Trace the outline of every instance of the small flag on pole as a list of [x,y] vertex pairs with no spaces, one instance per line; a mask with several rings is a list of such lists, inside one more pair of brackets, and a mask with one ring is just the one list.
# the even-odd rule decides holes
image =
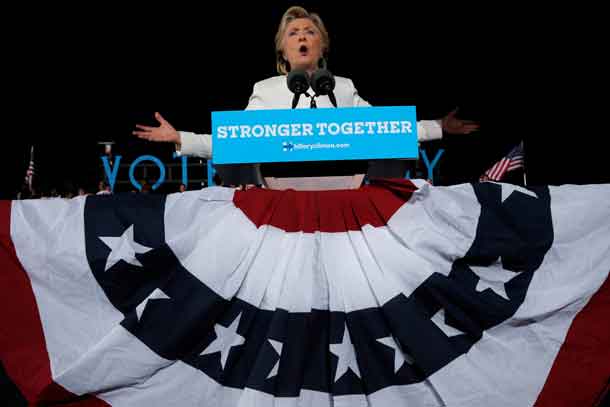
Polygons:
[[30,159],[28,167],[26,173],[25,180],[24,178],[25,183],[28,187],[29,191],[32,193],[33,178],[35,173],[34,160],[34,146],[31,146],[30,155]]
[[507,155],[497,162],[480,177],[480,181],[498,181],[502,179],[506,173],[516,169],[524,167],[523,141],[521,143],[512,149]]

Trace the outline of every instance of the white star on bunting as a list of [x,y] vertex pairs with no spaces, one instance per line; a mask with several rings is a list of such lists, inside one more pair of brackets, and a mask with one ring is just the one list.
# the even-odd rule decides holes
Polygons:
[[453,327],[446,324],[445,321],[445,314],[444,309],[440,309],[431,319],[448,337],[456,336],[465,333]]
[[346,373],[348,369],[351,369],[360,379],[361,377],[355,354],[355,350],[352,343],[347,326],[345,326],[342,342],[337,344],[330,344],[330,351],[338,357],[337,367],[334,381],[336,381]]
[[506,183],[500,183],[491,181],[487,181],[501,186],[501,194],[502,196],[501,201],[503,204],[509,196],[516,191],[523,194],[533,197],[537,199],[539,198],[536,193],[532,191],[517,185]]
[[231,323],[229,327],[225,327],[217,323],[214,328],[216,335],[216,339],[199,355],[211,354],[217,352],[221,352],[221,364],[223,371],[232,347],[241,345],[245,343],[245,338],[237,333],[238,328],[241,315],[241,312],[235,320]]
[[406,362],[413,365],[413,358],[408,354],[403,352],[396,340],[391,336],[386,337],[377,339],[377,341],[393,349],[394,351],[394,372],[396,373],[402,366]]
[[267,377],[267,379],[277,375],[278,374],[279,364],[280,362],[283,345],[281,342],[275,340],[269,339],[268,340],[269,342],[274,349],[278,356],[278,358],[274,366]]
[[136,312],[138,321],[140,320],[144,310],[148,304],[149,300],[156,299],[170,299],[163,291],[157,288],[143,301],[136,307]]
[[125,230],[121,236],[117,237],[112,237],[103,236],[98,238],[112,250],[107,259],[104,271],[108,271],[112,267],[121,260],[136,266],[143,267],[142,265],[135,256],[136,253],[143,254],[153,249],[135,242],[133,234],[133,224]]
[[500,261],[488,267],[474,266],[469,266],[472,271],[480,278],[476,286],[476,291],[480,292],[489,288],[496,294],[507,300],[510,300],[505,289],[505,283],[509,281],[517,275],[514,272],[504,269]]

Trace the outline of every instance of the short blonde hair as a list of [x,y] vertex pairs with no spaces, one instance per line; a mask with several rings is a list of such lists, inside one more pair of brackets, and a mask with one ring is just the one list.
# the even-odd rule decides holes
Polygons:
[[282,75],[287,74],[290,69],[288,61],[283,58],[282,40],[288,25],[293,20],[301,18],[308,18],[320,32],[322,45],[322,56],[326,58],[329,48],[329,35],[320,17],[317,13],[310,13],[304,8],[297,6],[292,6],[284,14],[281,19],[275,38],[276,64],[277,72]]

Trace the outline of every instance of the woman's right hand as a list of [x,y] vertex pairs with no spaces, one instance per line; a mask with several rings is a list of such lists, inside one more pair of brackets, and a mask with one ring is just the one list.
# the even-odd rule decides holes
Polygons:
[[160,127],[153,127],[136,124],[136,126],[139,130],[134,131],[131,133],[137,136],[137,137],[151,141],[160,142],[171,142],[180,145],[180,135],[169,122],[168,122],[157,112],[155,112],[155,118],[160,123]]

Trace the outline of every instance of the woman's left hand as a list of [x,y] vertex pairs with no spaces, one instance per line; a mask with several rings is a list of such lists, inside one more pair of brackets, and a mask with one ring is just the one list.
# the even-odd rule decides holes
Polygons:
[[480,125],[476,122],[471,120],[463,120],[456,117],[458,107],[441,120],[441,126],[444,131],[450,134],[467,134],[479,129]]

